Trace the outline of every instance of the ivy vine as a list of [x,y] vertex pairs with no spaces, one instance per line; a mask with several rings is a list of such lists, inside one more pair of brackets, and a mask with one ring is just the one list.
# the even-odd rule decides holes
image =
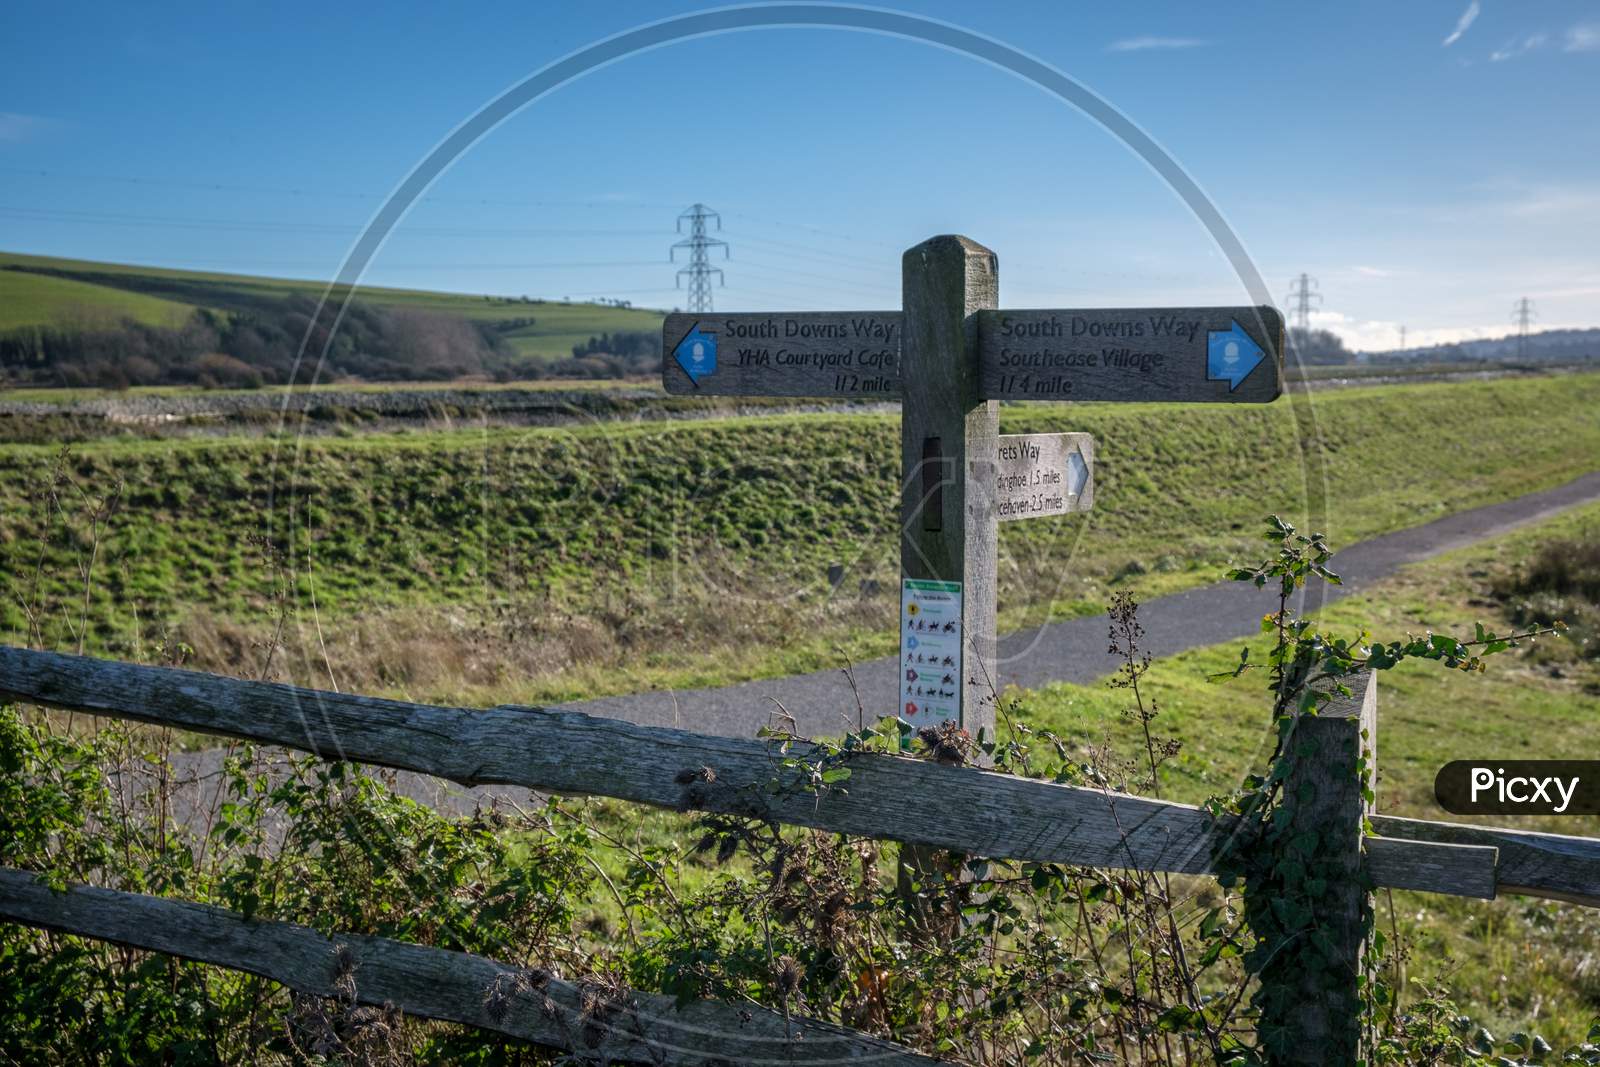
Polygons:
[[[1251,986],[1251,1004],[1261,1017],[1260,1049],[1237,1056],[1231,1063],[1275,1062],[1291,1053],[1292,1030],[1272,1023],[1290,1017],[1308,997],[1322,997],[1330,1018],[1345,1022],[1325,1035],[1325,1063],[1368,1063],[1376,1041],[1376,1019],[1394,1004],[1394,991],[1382,975],[1385,935],[1374,927],[1369,883],[1363,874],[1352,917],[1348,844],[1297,816],[1313,802],[1314,787],[1293,772],[1305,761],[1324,755],[1297,727],[1336,699],[1353,697],[1350,680],[1368,671],[1389,670],[1408,660],[1434,661],[1449,669],[1481,673],[1486,657],[1566,629],[1562,622],[1499,635],[1478,624],[1470,641],[1431,631],[1383,643],[1364,630],[1350,637],[1331,633],[1293,612],[1292,599],[1312,580],[1341,584],[1329,565],[1332,553],[1323,534],[1304,534],[1274,515],[1265,536],[1278,550],[1255,567],[1235,569],[1227,577],[1262,587],[1277,584],[1278,608],[1261,619],[1261,631],[1275,638],[1265,664],[1251,662],[1246,646],[1233,670],[1212,677],[1223,681],[1265,668],[1272,699],[1275,744],[1265,773],[1248,776],[1236,793],[1207,802],[1213,816],[1232,820],[1236,831],[1220,839],[1213,866],[1224,888],[1242,888],[1243,908],[1232,926],[1211,917],[1212,939],[1202,963],[1239,955],[1247,973],[1262,979]],[[1360,752],[1349,753],[1364,802],[1374,801],[1369,738],[1360,731]],[[1338,925],[1354,921],[1364,946],[1354,975],[1340,942]]]

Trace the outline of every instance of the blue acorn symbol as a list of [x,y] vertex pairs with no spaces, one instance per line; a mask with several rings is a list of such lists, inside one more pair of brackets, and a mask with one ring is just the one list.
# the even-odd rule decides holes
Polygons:
[[697,387],[700,379],[715,372],[716,368],[717,340],[715,335],[703,333],[697,323],[675,348],[674,356],[678,364]]

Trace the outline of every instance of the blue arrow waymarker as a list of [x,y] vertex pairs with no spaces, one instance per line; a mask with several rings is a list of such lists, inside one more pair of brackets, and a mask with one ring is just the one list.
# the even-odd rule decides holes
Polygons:
[[1265,352],[1240,326],[1236,320],[1230,320],[1231,329],[1227,331],[1209,331],[1208,336],[1207,380],[1229,381],[1231,393],[1262,362]]
[[702,333],[697,322],[674,349],[674,358],[692,382],[698,387],[700,378],[714,373],[716,369],[717,340],[715,335]]

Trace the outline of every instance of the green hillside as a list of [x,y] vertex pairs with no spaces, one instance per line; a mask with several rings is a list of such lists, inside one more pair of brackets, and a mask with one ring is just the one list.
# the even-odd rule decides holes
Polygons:
[[[0,252],[0,328],[72,324],[84,312],[113,321],[128,316],[156,325],[169,325],[172,316],[184,317],[194,308],[203,307],[225,312],[248,312],[296,293],[317,299],[324,292],[325,282],[190,271]],[[356,299],[382,308],[405,308],[449,314],[485,323],[512,323],[532,317],[534,323],[502,330],[502,336],[522,355],[554,360],[570,356],[573,345],[603,332],[659,329],[662,313],[644,309],[627,309],[589,303],[525,302],[520,299],[416,290],[362,287]]]
[[[286,607],[294,612],[287,636],[318,652],[286,660],[308,674],[326,646],[348,682],[442,699],[488,685],[503,699],[629,691],[663,680],[690,684],[833,665],[839,656],[890,652],[897,572],[898,418],[855,413],[369,435],[347,438],[113,440],[77,446],[62,463],[57,446],[12,445],[0,453],[0,570],[19,592],[0,605],[5,640],[25,640],[29,599],[53,643],[77,625],[83,598],[80,566],[92,551],[99,571],[88,603],[89,646],[126,654],[164,631],[194,644],[201,662],[229,671]],[[1096,504],[1091,514],[1003,525],[1000,548],[1000,610],[1009,628],[1100,608],[1110,588],[1161,593],[1212,581],[1226,561],[1252,551],[1261,516],[1274,511],[1303,524],[1308,469],[1288,399],[1271,405],[1090,405],[1004,409],[1006,431],[1085,430],[1097,436]],[[1600,450],[1600,374],[1557,378],[1356,389],[1312,396],[1327,493],[1327,533],[1342,544],[1567,481],[1591,469]],[[839,593],[829,593],[827,569],[838,562],[848,569]],[[94,540],[93,502],[115,496]],[[46,492],[54,475],[77,487]]]
[[119,289],[69,278],[0,269],[0,330],[43,325],[95,326],[115,324],[126,317],[151,325],[174,326],[180,324],[196,310],[194,306],[130,290]]

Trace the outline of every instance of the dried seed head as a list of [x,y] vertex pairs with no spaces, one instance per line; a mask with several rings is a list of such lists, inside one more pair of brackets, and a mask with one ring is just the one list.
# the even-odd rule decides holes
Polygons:
[[918,731],[918,737],[928,748],[934,759],[940,763],[955,764],[965,764],[972,747],[972,737],[955,722],[948,720],[938,725],[925,727]]
[[777,959],[774,977],[779,990],[785,998],[793,995],[798,988],[804,975],[804,969],[794,957],[786,955]]
[[356,956],[349,946],[341,944],[336,948],[333,968],[332,985],[335,991],[335,995],[352,1002],[355,1000],[356,992],[355,972],[357,967]]
[[495,1023],[503,1022],[507,1016],[511,999],[506,987],[508,983],[501,981],[507,976],[497,976],[484,997],[484,1006],[485,1014]]

